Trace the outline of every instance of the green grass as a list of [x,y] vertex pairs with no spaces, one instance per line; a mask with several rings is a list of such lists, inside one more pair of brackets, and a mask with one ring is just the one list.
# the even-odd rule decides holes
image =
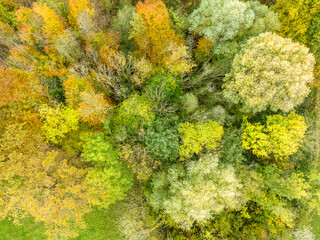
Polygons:
[[312,223],[312,231],[315,236],[315,239],[320,239],[320,217],[319,215],[315,215],[315,216]]
[[9,220],[4,220],[0,221],[0,239],[3,240],[27,240],[25,239],[32,240],[42,240],[46,239],[44,232],[45,231],[44,226],[40,223],[35,223],[32,218],[29,218],[22,221],[23,225],[17,225],[13,224],[13,222]]
[[79,231],[80,236],[74,239],[77,240],[120,240],[124,238],[118,228],[118,224],[119,218],[121,214],[121,203],[110,206],[107,210],[103,210],[93,209],[93,211],[85,216],[85,220],[87,224],[87,228]]
[[[106,210],[99,210],[94,207],[93,211],[85,216],[85,220],[87,224],[87,228],[79,231],[80,235],[73,240],[120,240],[125,239],[121,233],[118,228],[118,221],[121,214],[121,209],[122,203],[117,203],[119,204],[112,205]],[[40,223],[35,223],[32,218],[28,218],[23,221],[23,225],[19,226],[14,224],[9,220],[4,220],[0,221],[0,240],[44,240],[47,238],[44,234],[45,230],[44,226]]]

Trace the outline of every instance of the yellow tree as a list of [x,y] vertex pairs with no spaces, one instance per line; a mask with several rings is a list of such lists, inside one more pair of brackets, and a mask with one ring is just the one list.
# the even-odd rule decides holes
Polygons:
[[301,145],[307,129],[307,127],[303,117],[293,112],[284,117],[280,115],[267,116],[266,125],[245,123],[244,131],[242,136],[243,140],[243,147],[247,150],[251,150],[253,154],[259,157],[263,163],[275,162],[281,166],[288,167],[288,157],[289,156],[297,152]]
[[81,99],[81,103],[79,105],[78,111],[83,121],[87,122],[91,125],[98,125],[103,123],[106,116],[109,110],[113,109],[113,105],[111,101],[111,99],[107,98],[101,93],[95,93],[94,90],[93,91],[87,92],[82,92],[80,95]]
[[90,4],[90,0],[68,0],[69,5],[70,9],[70,15],[77,21],[82,12],[90,15],[91,16],[93,15],[93,11]]
[[314,86],[319,86],[320,82],[320,48],[319,50],[320,42],[320,1],[308,0],[279,0],[271,7],[278,12],[279,18],[281,22],[281,27],[278,32],[283,36],[288,37],[307,45],[316,56],[317,64],[314,70],[317,81],[315,81]]
[[131,37],[133,37],[139,48],[139,55],[147,57],[154,65],[167,68],[173,73],[179,74],[190,71],[193,65],[192,65],[187,51],[187,47],[183,45],[183,41],[181,37],[176,34],[171,26],[171,24],[168,10],[165,4],[160,0],[147,0],[144,2],[139,2],[136,6],[136,12],[131,22],[132,28]]
[[38,133],[39,129],[31,129],[27,124],[13,124],[7,126],[0,140],[0,165],[1,169],[0,178],[0,187],[1,191],[0,196],[0,214],[2,218],[11,218],[17,223],[26,216],[31,215],[35,218],[35,221],[43,221],[46,227],[49,239],[64,239],[78,236],[76,229],[85,228],[85,223],[83,217],[84,214],[90,211],[92,205],[99,205],[101,201],[96,197],[100,194],[107,195],[104,191],[98,193],[93,184],[87,182],[86,177],[88,170],[83,168],[78,168],[69,163],[68,157],[59,151],[52,151]]
[[59,16],[52,8],[43,3],[34,4],[33,9],[22,7],[16,11],[17,20],[19,24],[18,31],[19,36],[23,43],[26,43],[26,46],[16,46],[12,51],[10,57],[15,65],[19,67],[27,68],[31,69],[40,76],[55,77],[62,77],[67,71],[66,67],[63,64],[62,59],[55,49],[53,44],[56,38],[64,34],[65,30],[64,25]]
[[38,79],[33,76],[28,72],[20,70],[10,68],[6,69],[0,66],[0,106],[9,104],[10,102],[19,101],[29,101],[36,98],[41,96],[43,92],[43,88],[41,87]]
[[65,28],[58,14],[50,7],[47,4],[43,3],[35,3],[33,7],[33,12],[40,16],[41,16],[43,23],[43,29],[44,35],[48,41],[52,42],[55,38],[63,34],[65,30]]

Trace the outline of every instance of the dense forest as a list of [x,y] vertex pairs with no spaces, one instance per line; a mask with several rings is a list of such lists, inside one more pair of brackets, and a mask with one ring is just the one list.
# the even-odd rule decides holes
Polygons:
[[81,0],[0,0],[0,238],[4,240],[73,239],[150,240],[315,240],[320,239],[320,124],[319,120],[320,52],[320,0]]

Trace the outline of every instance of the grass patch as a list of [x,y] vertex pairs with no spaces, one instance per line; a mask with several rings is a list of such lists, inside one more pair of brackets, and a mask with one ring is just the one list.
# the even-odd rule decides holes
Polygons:
[[312,225],[312,231],[315,236],[315,239],[320,239],[320,216],[316,214],[313,220]]
[[[122,203],[118,203],[113,205],[112,205],[106,210],[100,210],[96,208],[93,208],[92,212],[89,213],[84,217],[87,224],[87,228],[85,229],[79,230],[79,236],[73,240],[120,240],[125,239],[118,228],[118,222],[122,212]],[[9,220],[4,220],[0,221],[0,240],[42,240],[46,239],[45,233],[45,228],[41,222],[35,223],[32,218],[28,218],[23,220],[21,226],[13,224],[13,222]]]
[[100,210],[95,208],[89,213],[85,216],[85,220],[87,224],[86,228],[79,231],[80,236],[74,239],[77,240],[120,240],[124,239],[124,237],[118,228],[118,222],[122,212],[122,206],[121,202],[116,204],[112,205],[106,210]]
[[0,239],[3,240],[31,240],[29,239],[36,240],[41,240],[46,239],[46,236],[44,235],[45,229],[42,223],[39,222],[35,223],[32,218],[27,218],[20,222],[24,225],[15,225],[12,221],[8,220],[4,220],[0,221]]

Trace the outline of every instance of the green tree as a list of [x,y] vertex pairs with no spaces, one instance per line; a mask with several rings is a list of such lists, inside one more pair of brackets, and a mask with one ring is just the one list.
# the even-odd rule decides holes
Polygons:
[[134,94],[122,102],[118,108],[117,113],[113,121],[115,127],[119,129],[123,126],[130,132],[136,131],[145,126],[148,126],[154,120],[155,116],[152,110],[152,105],[150,101],[145,97],[137,94]]
[[82,137],[83,145],[83,160],[92,163],[93,167],[89,171],[86,177],[88,184],[93,186],[102,194],[97,194],[97,197],[102,204],[103,207],[107,207],[116,201],[124,199],[126,192],[130,189],[133,184],[133,178],[131,173],[120,160],[120,151],[116,150],[112,145],[111,138],[106,136],[102,133],[98,133],[93,135],[86,135]]
[[247,4],[238,0],[202,0],[199,8],[193,11],[189,18],[189,21],[191,25],[190,29],[201,35],[203,35],[214,43],[220,41],[224,41],[233,39],[242,32],[250,27],[253,23],[255,17],[254,13]]
[[[236,44],[242,40],[253,36],[257,36],[264,32],[277,30],[279,28],[280,24],[277,17],[277,14],[272,11],[265,5],[260,4],[260,2],[256,1],[244,2],[237,0],[202,0],[199,8],[193,11],[189,18],[190,25],[191,25],[190,29],[194,31],[200,35],[205,37],[215,44],[221,42],[229,41],[235,39],[235,42],[230,44]],[[217,48],[224,49],[227,53],[228,47],[222,43],[217,46]]]
[[244,192],[250,204],[255,204],[261,210],[254,213],[261,217],[260,219],[267,225],[271,233],[275,233],[280,230],[291,228],[295,225],[295,220],[299,213],[297,206],[293,203],[297,202],[303,205],[310,205],[311,190],[311,184],[306,179],[302,172],[293,172],[289,173],[286,171],[280,169],[274,165],[270,165],[263,167],[257,165],[256,170],[250,170],[243,168],[241,170],[241,175],[242,183],[246,184],[245,192]]
[[238,55],[234,59],[231,72],[224,78],[223,92],[226,99],[232,103],[241,104],[243,112],[257,112],[265,110],[269,107],[274,111],[281,110],[287,112],[291,110],[296,106],[302,103],[304,99],[311,91],[310,87],[313,81],[313,70],[315,62],[314,57],[306,47],[294,42],[290,39],[284,38],[272,33],[263,33],[257,37],[250,39]]
[[281,23],[281,27],[279,30],[279,34],[285,37],[288,37],[293,39],[308,46],[315,55],[316,56],[317,64],[315,70],[315,75],[317,79],[313,86],[319,86],[320,82],[320,53],[319,49],[320,43],[320,31],[319,27],[320,1],[306,0],[278,0],[275,4],[271,6],[274,10],[278,12]]
[[150,153],[153,157],[165,160],[165,161],[172,160],[176,159],[178,157],[179,139],[177,124],[176,119],[160,118],[151,123],[148,128],[145,137],[145,143]]
[[11,4],[7,1],[1,0],[0,3],[0,22],[7,23],[5,24],[9,24],[14,27],[15,27],[18,25],[17,22],[14,12],[16,9],[18,7],[14,5],[16,4],[11,3]]
[[210,154],[204,156],[197,161],[189,162],[185,170],[182,165],[173,165],[168,171],[160,172],[153,177],[151,183],[152,191],[147,198],[152,207],[159,211],[160,210],[167,214],[183,229],[189,230],[195,224],[202,225],[207,225],[213,214],[219,214],[227,210],[239,209],[242,204],[242,196],[241,192],[242,186],[236,176],[235,171],[232,166],[219,163],[218,157]]

